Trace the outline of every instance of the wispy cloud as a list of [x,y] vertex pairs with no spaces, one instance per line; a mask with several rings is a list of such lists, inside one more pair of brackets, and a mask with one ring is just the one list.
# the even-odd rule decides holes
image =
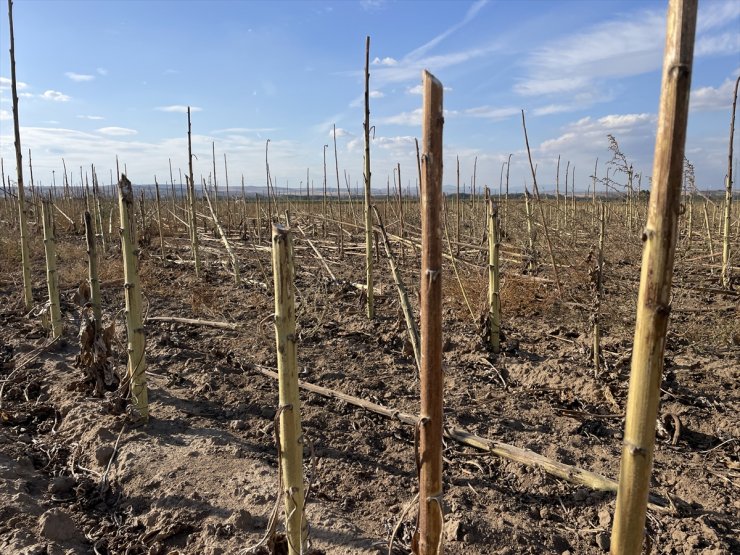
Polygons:
[[97,73],[102,76],[107,76],[109,72],[108,71],[106,68],[98,67],[96,70]]
[[[171,105],[167,106],[156,107],[156,110],[164,112],[175,113],[187,113],[188,106],[184,105]],[[189,110],[193,113],[202,111],[202,108],[195,106],[191,106]]]
[[0,110],[0,121],[6,121],[11,119],[12,117],[10,111],[6,110]]
[[118,137],[127,136],[132,136],[138,134],[138,131],[133,129],[111,126],[113,127],[106,127],[97,129],[98,133],[108,136]]
[[525,96],[548,95],[573,92],[589,88],[597,81],[604,78],[640,74],[660,67],[665,25],[663,14],[653,11],[643,11],[638,14],[626,14],[618,19],[598,24],[592,28],[554,41],[534,51],[524,62],[527,75],[514,86],[515,92]]
[[372,62],[377,66],[373,73],[375,82],[381,86],[388,83],[394,83],[418,79],[422,69],[428,69],[436,73],[445,68],[461,64],[470,60],[482,57],[500,48],[500,44],[496,42],[466,50],[433,55],[429,54],[438,45],[472,21],[486,4],[489,0],[478,0],[470,6],[462,19],[425,43],[411,51],[399,60],[391,57],[377,58]]
[[91,115],[77,115],[76,117],[80,119],[92,120],[95,121],[100,120],[104,120],[105,118],[101,116]]
[[419,59],[429,51],[443,41],[448,37],[472,21],[481,10],[488,2],[488,0],[476,0],[470,7],[461,21],[453,25],[440,34],[408,54],[405,58],[412,59]]
[[481,118],[493,120],[501,120],[520,114],[520,109],[513,107],[495,108],[488,106],[481,106],[464,110],[464,114],[470,116],[477,118]]
[[702,5],[702,9],[700,9],[698,15],[697,30],[701,33],[718,27],[722,27],[740,17],[740,4],[736,0],[722,1],[715,0]]
[[71,80],[77,82],[87,82],[91,81],[95,79],[94,75],[87,74],[83,74],[72,72],[65,72],[65,76]]
[[52,90],[47,90],[42,94],[40,96],[41,99],[59,102],[66,102],[72,99],[71,97],[58,91]]
[[[651,10],[642,10],[633,12],[626,12],[611,20],[599,23],[583,31],[554,40],[535,50],[522,62],[525,73],[514,86],[514,91],[523,96],[540,96],[593,91],[598,88],[607,80],[647,73],[661,69],[665,37],[665,15],[663,11]],[[736,2],[711,2],[702,5],[699,15],[700,28],[695,51],[696,56],[733,54],[740,51],[740,35],[734,29],[720,34],[717,29],[730,25],[740,17],[740,4]]]

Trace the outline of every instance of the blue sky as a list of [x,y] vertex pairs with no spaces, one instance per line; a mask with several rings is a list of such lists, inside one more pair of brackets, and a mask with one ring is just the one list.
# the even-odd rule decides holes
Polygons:
[[[353,187],[362,180],[363,65],[366,34],[371,36],[371,103],[373,188],[382,190],[399,162],[404,186],[416,187],[414,138],[420,136],[420,70],[428,68],[445,84],[445,184],[454,184],[456,155],[460,157],[462,182],[469,186],[477,155],[477,183],[498,189],[502,164],[512,152],[511,189],[519,190],[530,181],[519,110],[524,109],[541,188],[553,188],[557,155],[576,166],[576,188],[586,191],[597,156],[602,177],[609,157],[607,134],[613,134],[638,171],[651,175],[667,1],[520,1],[434,2],[379,0],[329,2],[163,1],[74,1],[16,0],[14,5],[17,67],[24,162],[32,149],[35,181],[50,185],[53,169],[60,177],[63,157],[69,169],[94,164],[105,184],[117,154],[136,184],[169,179],[168,157],[178,182],[178,169],[187,167],[185,106],[192,105],[196,178],[211,173],[211,143],[215,141],[218,180],[223,185],[223,154],[227,154],[231,187],[244,175],[247,185],[264,185],[264,143],[270,138],[270,167],[280,189],[305,183],[307,169],[317,191],[321,188],[324,144],[328,144],[329,184],[336,187],[331,128],[336,123],[340,172],[347,171]],[[740,1],[705,0],[701,3],[695,56],[687,156],[695,165],[698,187],[721,189],[725,173],[732,87],[740,69]],[[7,18],[0,25],[0,149],[7,174],[14,172]]]

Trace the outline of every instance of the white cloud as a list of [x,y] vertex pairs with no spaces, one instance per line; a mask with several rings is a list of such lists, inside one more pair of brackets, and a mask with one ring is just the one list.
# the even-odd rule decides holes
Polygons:
[[[156,110],[165,112],[174,113],[187,113],[188,106],[184,105],[171,105],[167,106],[157,107]],[[191,106],[190,109],[191,113],[199,112],[202,111],[202,108],[195,106]]]
[[386,57],[382,58],[376,57],[372,60],[371,65],[392,66],[398,65],[398,61],[391,57]]
[[[119,136],[54,127],[22,127],[23,146],[33,150],[34,177],[45,184],[52,183],[52,171],[61,172],[61,158],[64,157],[68,168],[94,164],[101,174],[107,176],[109,167],[115,171],[116,155],[119,159],[121,170],[127,163],[129,176],[134,183],[152,183],[154,175],[169,176],[168,158],[171,158],[176,182],[178,178],[178,168],[187,169],[187,138],[184,134],[153,141],[144,141],[135,136]],[[229,155],[229,175],[244,174],[247,185],[264,185],[264,140],[255,138],[231,136],[219,139],[219,149]],[[270,142],[270,165],[280,169],[280,175],[306,176],[305,152],[297,150],[300,145],[286,140],[275,140]],[[211,171],[211,150],[214,137],[210,135],[193,134],[194,172],[206,175]],[[7,160],[13,159],[12,125],[1,125],[0,130],[0,155]],[[291,179],[291,186],[298,184]]]
[[[415,154],[415,137],[411,136],[396,136],[392,137],[378,136],[371,140],[373,149],[377,149],[390,152],[391,156],[396,158]],[[356,137],[347,143],[347,152],[355,152],[364,147],[364,137]]]
[[[665,38],[665,12],[656,10],[640,10],[631,12],[625,12],[611,20],[599,23],[580,32],[556,39],[537,49],[526,58],[523,64],[525,72],[514,87],[514,91],[523,96],[557,95],[590,91],[595,97],[591,103],[597,102],[597,91],[605,80],[643,74],[661,70]],[[740,17],[740,5],[737,1],[723,2],[716,1],[703,4],[699,14],[699,32],[696,39],[695,56],[735,54],[740,51],[740,35],[735,28],[724,32],[718,32],[719,28],[731,25]]]
[[[407,88],[406,91],[407,94],[422,95],[423,93],[423,88],[421,84],[420,84],[415,85],[415,86]],[[450,92],[454,89],[452,87],[444,86],[443,89],[446,92]]]
[[729,108],[732,103],[732,97],[734,90],[734,80],[728,78],[718,87],[705,86],[691,91],[690,98],[690,110],[705,111],[721,110]]
[[372,98],[382,98],[386,95],[381,91],[377,90],[371,90],[369,93],[369,97]]
[[108,75],[109,72],[108,71],[106,68],[98,67],[96,70],[99,75],[104,76]]
[[706,36],[699,38],[696,43],[695,52],[695,56],[710,55],[728,55],[740,52],[740,34],[736,31],[732,31],[716,35]]
[[487,106],[469,108],[464,111],[465,114],[473,117],[496,120],[505,119],[520,114],[520,109],[512,107],[498,108],[494,108]]
[[12,119],[12,116],[9,110],[0,110],[0,121],[6,121]]
[[375,11],[381,9],[385,4],[387,0],[360,0],[360,5],[364,11]]
[[[341,128],[336,128],[336,137],[339,138],[347,136],[353,136],[350,132],[345,129]],[[331,129],[328,134],[329,138],[333,138],[334,136],[334,131],[335,130]]]
[[221,134],[230,135],[249,134],[254,133],[256,134],[272,132],[278,130],[278,128],[255,128],[236,127],[232,128],[217,129],[210,132],[213,134]]
[[378,124],[393,125],[418,126],[421,125],[422,113],[422,108],[418,108],[409,112],[402,112],[398,114],[390,116],[378,118]]
[[73,72],[65,72],[65,76],[71,80],[77,82],[86,82],[94,80],[95,76],[87,74],[81,74]]
[[623,149],[627,144],[650,139],[654,136],[656,118],[654,114],[640,113],[638,114],[612,114],[596,119],[585,117],[567,126],[566,132],[556,138],[543,141],[538,149],[542,152],[549,153],[575,154],[582,151],[587,153],[601,151],[607,148],[607,134],[615,135]]
[[486,4],[488,0],[477,0],[468,9],[463,19],[451,26],[435,37],[408,53],[400,60],[392,58],[375,58],[372,64],[378,66],[373,73],[375,84],[381,84],[407,81],[419,78],[422,70],[427,69],[435,74],[445,68],[461,64],[468,61],[488,55],[501,47],[503,42],[485,45],[481,47],[474,47],[467,50],[433,55],[428,54],[432,49],[473,20]]
[[106,127],[97,129],[98,133],[108,136],[117,137],[126,136],[130,136],[138,134],[137,130],[126,128],[112,126],[114,127]]
[[656,11],[643,11],[639,13],[625,14],[614,20],[600,23],[587,30],[555,40],[533,52],[523,63],[528,74],[514,86],[514,91],[524,96],[545,95],[578,91],[592,87],[595,81],[606,78],[641,74],[661,67],[665,30],[665,15]]
[[104,120],[105,118],[101,116],[89,115],[77,115],[77,118],[81,119],[92,120],[96,121],[97,120]]
[[416,59],[421,57],[448,37],[463,27],[474,19],[481,10],[488,2],[488,0],[476,0],[468,9],[463,19],[429,41],[408,54],[407,58]]
[[712,29],[725,26],[736,19],[740,18],[740,4],[736,0],[724,1],[714,0],[711,2],[701,4],[701,8],[698,13],[697,29],[700,33]]
[[[12,82],[10,78],[4,77],[0,77],[0,90],[10,90]],[[16,87],[18,91],[28,88],[28,84],[24,82],[16,81]]]
[[540,116],[556,114],[568,112],[573,111],[574,108],[573,105],[563,104],[552,104],[548,105],[535,108],[531,111],[534,116]]
[[58,91],[52,90],[47,90],[42,94],[40,96],[41,99],[54,101],[61,102],[65,102],[70,101],[71,97]]

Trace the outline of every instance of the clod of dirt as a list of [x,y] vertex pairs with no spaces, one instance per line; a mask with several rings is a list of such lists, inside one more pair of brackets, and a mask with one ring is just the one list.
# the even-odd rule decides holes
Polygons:
[[39,530],[40,534],[50,540],[55,541],[63,542],[78,538],[82,535],[70,515],[61,509],[55,508],[44,513],[39,519]]
[[463,538],[463,533],[462,522],[456,519],[452,519],[445,522],[444,527],[444,532],[446,537],[448,541],[458,541]]
[[227,521],[227,524],[231,524],[237,529],[243,531],[249,530],[253,525],[253,517],[247,510],[243,509],[238,509],[232,514]]
[[95,457],[98,464],[102,467],[106,466],[110,460],[114,452],[113,448],[109,446],[101,446],[96,449],[95,453]]
[[596,535],[596,542],[599,548],[605,552],[609,551],[610,547],[610,536],[605,532],[601,532]]
[[49,493],[57,495],[66,494],[72,490],[76,484],[76,480],[69,476],[59,476],[52,479],[49,485]]

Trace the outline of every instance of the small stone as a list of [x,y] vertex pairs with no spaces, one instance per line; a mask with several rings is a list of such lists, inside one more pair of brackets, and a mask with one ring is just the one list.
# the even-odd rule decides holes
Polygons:
[[23,433],[18,436],[18,441],[22,443],[29,444],[31,443],[32,439],[30,435],[26,433]]
[[65,494],[72,490],[76,484],[76,480],[69,476],[57,476],[52,479],[49,485],[49,492],[56,495]]
[[74,521],[69,514],[60,509],[54,508],[44,513],[39,519],[39,531],[41,535],[52,541],[65,541],[81,536]]
[[610,547],[610,537],[606,532],[601,532],[596,535],[596,544],[601,550],[605,552],[609,551]]
[[105,467],[108,463],[113,455],[114,451],[113,447],[107,446],[101,446],[96,449],[95,453],[95,457],[97,462],[101,467]]
[[237,431],[242,431],[247,429],[247,422],[244,420],[232,420],[230,423],[230,428]]
[[452,519],[445,522],[444,526],[444,530],[446,538],[450,541],[457,541],[461,539],[463,534],[462,523],[460,520]]

